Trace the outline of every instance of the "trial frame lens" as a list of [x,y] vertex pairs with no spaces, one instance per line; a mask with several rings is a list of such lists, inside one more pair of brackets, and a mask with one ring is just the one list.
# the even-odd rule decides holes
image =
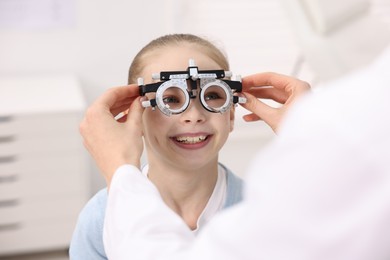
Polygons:
[[[156,92],[156,103],[158,107],[164,114],[169,116],[173,114],[177,114],[181,113],[188,107],[190,99],[187,88],[187,83],[185,79],[172,79],[162,83],[158,88]],[[172,92],[173,88],[175,93],[180,93],[176,96],[180,96],[180,100],[172,101],[172,103],[168,102],[166,98],[170,98],[169,95],[170,91]],[[180,101],[177,103],[175,102]]]
[[[201,91],[200,91],[199,95],[201,103],[205,109],[211,112],[218,113],[223,113],[227,111],[232,106],[233,102],[233,92],[229,85],[223,81],[218,79],[201,79],[200,86]],[[210,96],[208,95],[213,93],[215,100],[205,100]]]

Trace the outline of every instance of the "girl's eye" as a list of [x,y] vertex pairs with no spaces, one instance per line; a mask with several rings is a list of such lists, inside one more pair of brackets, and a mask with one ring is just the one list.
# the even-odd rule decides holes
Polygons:
[[172,103],[179,103],[179,102],[178,98],[177,98],[173,96],[167,96],[169,97],[165,97],[164,96],[163,101],[165,104]]
[[206,101],[220,99],[221,97],[216,93],[208,93],[205,97],[205,99]]

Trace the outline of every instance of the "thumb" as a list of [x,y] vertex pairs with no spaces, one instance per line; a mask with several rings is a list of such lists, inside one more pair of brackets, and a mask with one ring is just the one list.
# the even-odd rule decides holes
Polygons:
[[126,124],[134,124],[140,127],[141,127],[142,121],[142,116],[144,109],[141,104],[140,97],[137,97],[131,105],[129,109],[129,111],[127,115],[127,119]]
[[275,108],[273,108],[263,102],[257,98],[253,95],[246,92],[245,91],[245,96],[247,99],[246,103],[240,104],[243,107],[248,110],[252,112],[254,114],[250,114],[243,117],[247,121],[254,121],[262,119],[263,120],[267,123],[269,123],[268,121],[272,118],[273,118]]

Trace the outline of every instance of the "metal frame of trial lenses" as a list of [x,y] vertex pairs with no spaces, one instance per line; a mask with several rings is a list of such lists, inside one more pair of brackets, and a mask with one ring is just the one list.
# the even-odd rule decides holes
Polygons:
[[[179,114],[185,111],[189,105],[191,99],[197,97],[197,80],[200,80],[200,90],[199,97],[202,105],[207,111],[215,113],[224,113],[231,107],[234,102],[234,98],[232,87],[223,80],[217,79],[227,76],[231,76],[231,72],[229,71],[218,70],[198,71],[194,61],[190,59],[187,71],[172,71],[160,72],[160,74],[153,74],[151,78],[163,80],[163,82],[153,83],[144,85],[142,77],[137,81],[140,86],[140,95],[143,96],[147,93],[151,92],[155,92],[156,96],[154,100],[144,101],[142,105],[145,107],[151,106],[154,110],[156,105],[161,112],[168,116],[172,114]],[[226,100],[224,104],[218,108],[214,108],[209,106],[204,98],[203,92],[212,86],[218,85],[226,94]],[[171,87],[175,87],[181,90],[185,97],[185,103],[178,109],[171,109],[168,104],[165,104],[163,100],[163,93]],[[245,98],[237,98],[235,100],[239,103],[245,102]],[[191,90],[188,89],[187,80],[191,80]],[[152,86],[155,91],[146,90],[147,86]],[[169,78],[166,77],[168,73]],[[240,93],[241,89],[238,90]]]

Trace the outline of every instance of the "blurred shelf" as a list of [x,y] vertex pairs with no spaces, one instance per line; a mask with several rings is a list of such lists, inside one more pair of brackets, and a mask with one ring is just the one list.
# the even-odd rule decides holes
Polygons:
[[34,77],[0,78],[0,230],[0,256],[64,249],[68,247],[78,214],[88,198],[89,190],[88,164],[87,159],[78,130],[78,126],[84,112],[85,105],[81,89],[76,78],[72,76],[62,75],[60,76]]

